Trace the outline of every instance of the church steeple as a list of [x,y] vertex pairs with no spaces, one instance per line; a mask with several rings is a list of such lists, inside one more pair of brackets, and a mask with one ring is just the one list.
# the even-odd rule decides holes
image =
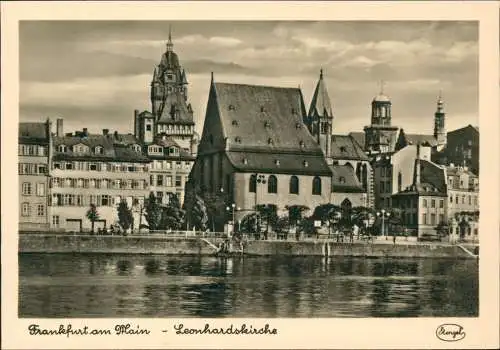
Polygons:
[[436,138],[438,151],[444,148],[447,142],[447,135],[445,125],[445,118],[444,103],[442,97],[442,91],[440,91],[437,102],[437,106],[436,111],[434,115],[434,137]]
[[169,34],[167,44],[166,43],[167,52],[172,52],[173,50],[173,46],[171,32],[171,26],[169,26]]
[[321,67],[319,77],[310,106],[308,115],[306,120],[306,124],[310,132],[320,145],[326,157],[328,157],[331,149],[331,141],[333,118],[333,113],[331,104],[324,77],[324,72]]

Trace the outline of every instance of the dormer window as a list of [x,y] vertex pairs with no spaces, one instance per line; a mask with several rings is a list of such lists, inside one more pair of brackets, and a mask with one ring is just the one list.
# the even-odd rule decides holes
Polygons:
[[261,112],[265,112],[265,107],[263,106],[261,106],[260,109]]
[[307,161],[303,161],[303,165],[304,167],[308,167],[308,162]]
[[301,129],[302,125],[300,122],[297,122],[295,126],[297,130],[298,129]]
[[339,182],[342,184],[344,184],[346,181],[345,177],[341,176],[340,178],[339,176]]
[[177,147],[170,147],[169,150],[169,154],[172,155],[178,155],[179,153],[179,151]]
[[280,165],[280,160],[276,159],[278,160],[275,160],[275,165],[278,166]]
[[235,106],[231,104],[231,105],[228,106],[228,110],[230,111],[234,111],[235,110]]
[[243,158],[242,160],[243,164],[246,164],[244,165],[248,164],[248,162],[247,158]]
[[271,126],[270,122],[269,121],[265,121],[264,126],[266,128],[270,128]]
[[73,146],[73,152],[76,153],[84,153],[88,151],[88,147],[82,144],[78,144]]
[[304,141],[301,140],[299,143],[300,147],[303,148],[305,147],[305,145]]
[[341,146],[340,149],[340,151],[344,153],[345,151],[346,153],[346,147],[345,146]]
[[104,150],[102,146],[96,146],[94,149],[94,153],[99,155],[104,153]]
[[141,148],[140,145],[136,145],[138,144],[134,145],[133,144],[132,148],[135,152],[139,153],[141,152]]
[[268,144],[271,145],[275,144],[274,143],[273,139],[271,138],[268,139]]
[[236,138],[235,136],[235,142],[237,143],[241,143],[241,139],[238,135]]
[[59,145],[57,149],[59,153],[60,152],[67,152],[67,146],[65,145]]
[[238,121],[237,120],[233,120],[232,123],[233,126],[238,126]]

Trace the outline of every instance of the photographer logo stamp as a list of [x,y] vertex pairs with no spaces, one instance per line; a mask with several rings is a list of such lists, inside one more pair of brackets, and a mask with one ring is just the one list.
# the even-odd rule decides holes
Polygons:
[[443,324],[437,327],[436,332],[436,337],[442,341],[451,342],[459,341],[465,338],[466,334],[464,331],[464,329],[461,325],[455,324],[450,324],[452,323],[448,324]]

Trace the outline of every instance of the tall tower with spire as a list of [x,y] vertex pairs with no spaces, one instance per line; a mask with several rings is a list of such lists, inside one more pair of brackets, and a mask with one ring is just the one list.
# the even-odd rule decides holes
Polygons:
[[384,92],[384,82],[381,82],[381,85],[379,94],[373,98],[371,105],[371,125],[364,128],[365,134],[365,149],[370,152],[380,153],[384,153],[393,151],[395,146],[398,128],[398,127],[392,125],[392,103],[389,97]]
[[434,115],[434,136],[437,142],[437,150],[439,151],[443,149],[446,145],[447,141],[447,135],[445,125],[445,118],[444,105],[441,91],[440,91],[437,103],[437,107],[436,111]]
[[185,150],[193,154],[195,151],[193,147],[194,129],[194,125],[193,110],[191,105],[188,101],[188,83],[185,71],[181,65],[178,56],[174,51],[171,28],[169,28],[168,40],[166,44],[166,51],[163,53],[159,64],[155,66],[151,83],[150,93],[151,103],[151,112],[154,118],[154,135],[163,134],[173,139]]
[[308,114],[306,118],[305,123],[311,133],[321,147],[326,157],[330,157],[333,122],[333,113],[330,99],[324,78],[323,69],[320,69],[320,76],[315,89]]

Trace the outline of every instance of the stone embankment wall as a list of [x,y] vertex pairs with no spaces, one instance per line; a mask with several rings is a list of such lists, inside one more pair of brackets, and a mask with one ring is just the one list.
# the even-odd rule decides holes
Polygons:
[[[182,255],[207,255],[215,253],[215,248],[205,241],[195,237],[181,238],[146,236],[117,236],[61,235],[39,234],[27,235],[21,234],[19,237],[19,253],[100,253],[123,254],[159,254]],[[206,240],[217,246],[223,239],[213,238]]]
[[[224,242],[222,238],[175,237],[155,236],[102,236],[42,234],[20,234],[19,239],[19,253],[76,253],[143,254],[190,255],[213,255],[216,251],[215,247]],[[250,255],[329,256],[385,257],[406,258],[474,258],[474,256],[468,253],[458,246],[445,244],[401,243],[396,244],[366,243],[343,243],[315,241],[248,241],[244,248],[244,253]]]
[[299,242],[275,241],[271,242],[261,241],[250,241],[245,248],[245,253],[251,255],[303,255],[326,256],[332,257],[337,256],[379,257],[424,258],[422,257],[437,258],[448,258],[452,257],[465,258],[472,257],[459,247],[454,245],[438,244],[411,244],[399,243],[395,245],[391,244],[351,243],[317,242],[307,241]]

